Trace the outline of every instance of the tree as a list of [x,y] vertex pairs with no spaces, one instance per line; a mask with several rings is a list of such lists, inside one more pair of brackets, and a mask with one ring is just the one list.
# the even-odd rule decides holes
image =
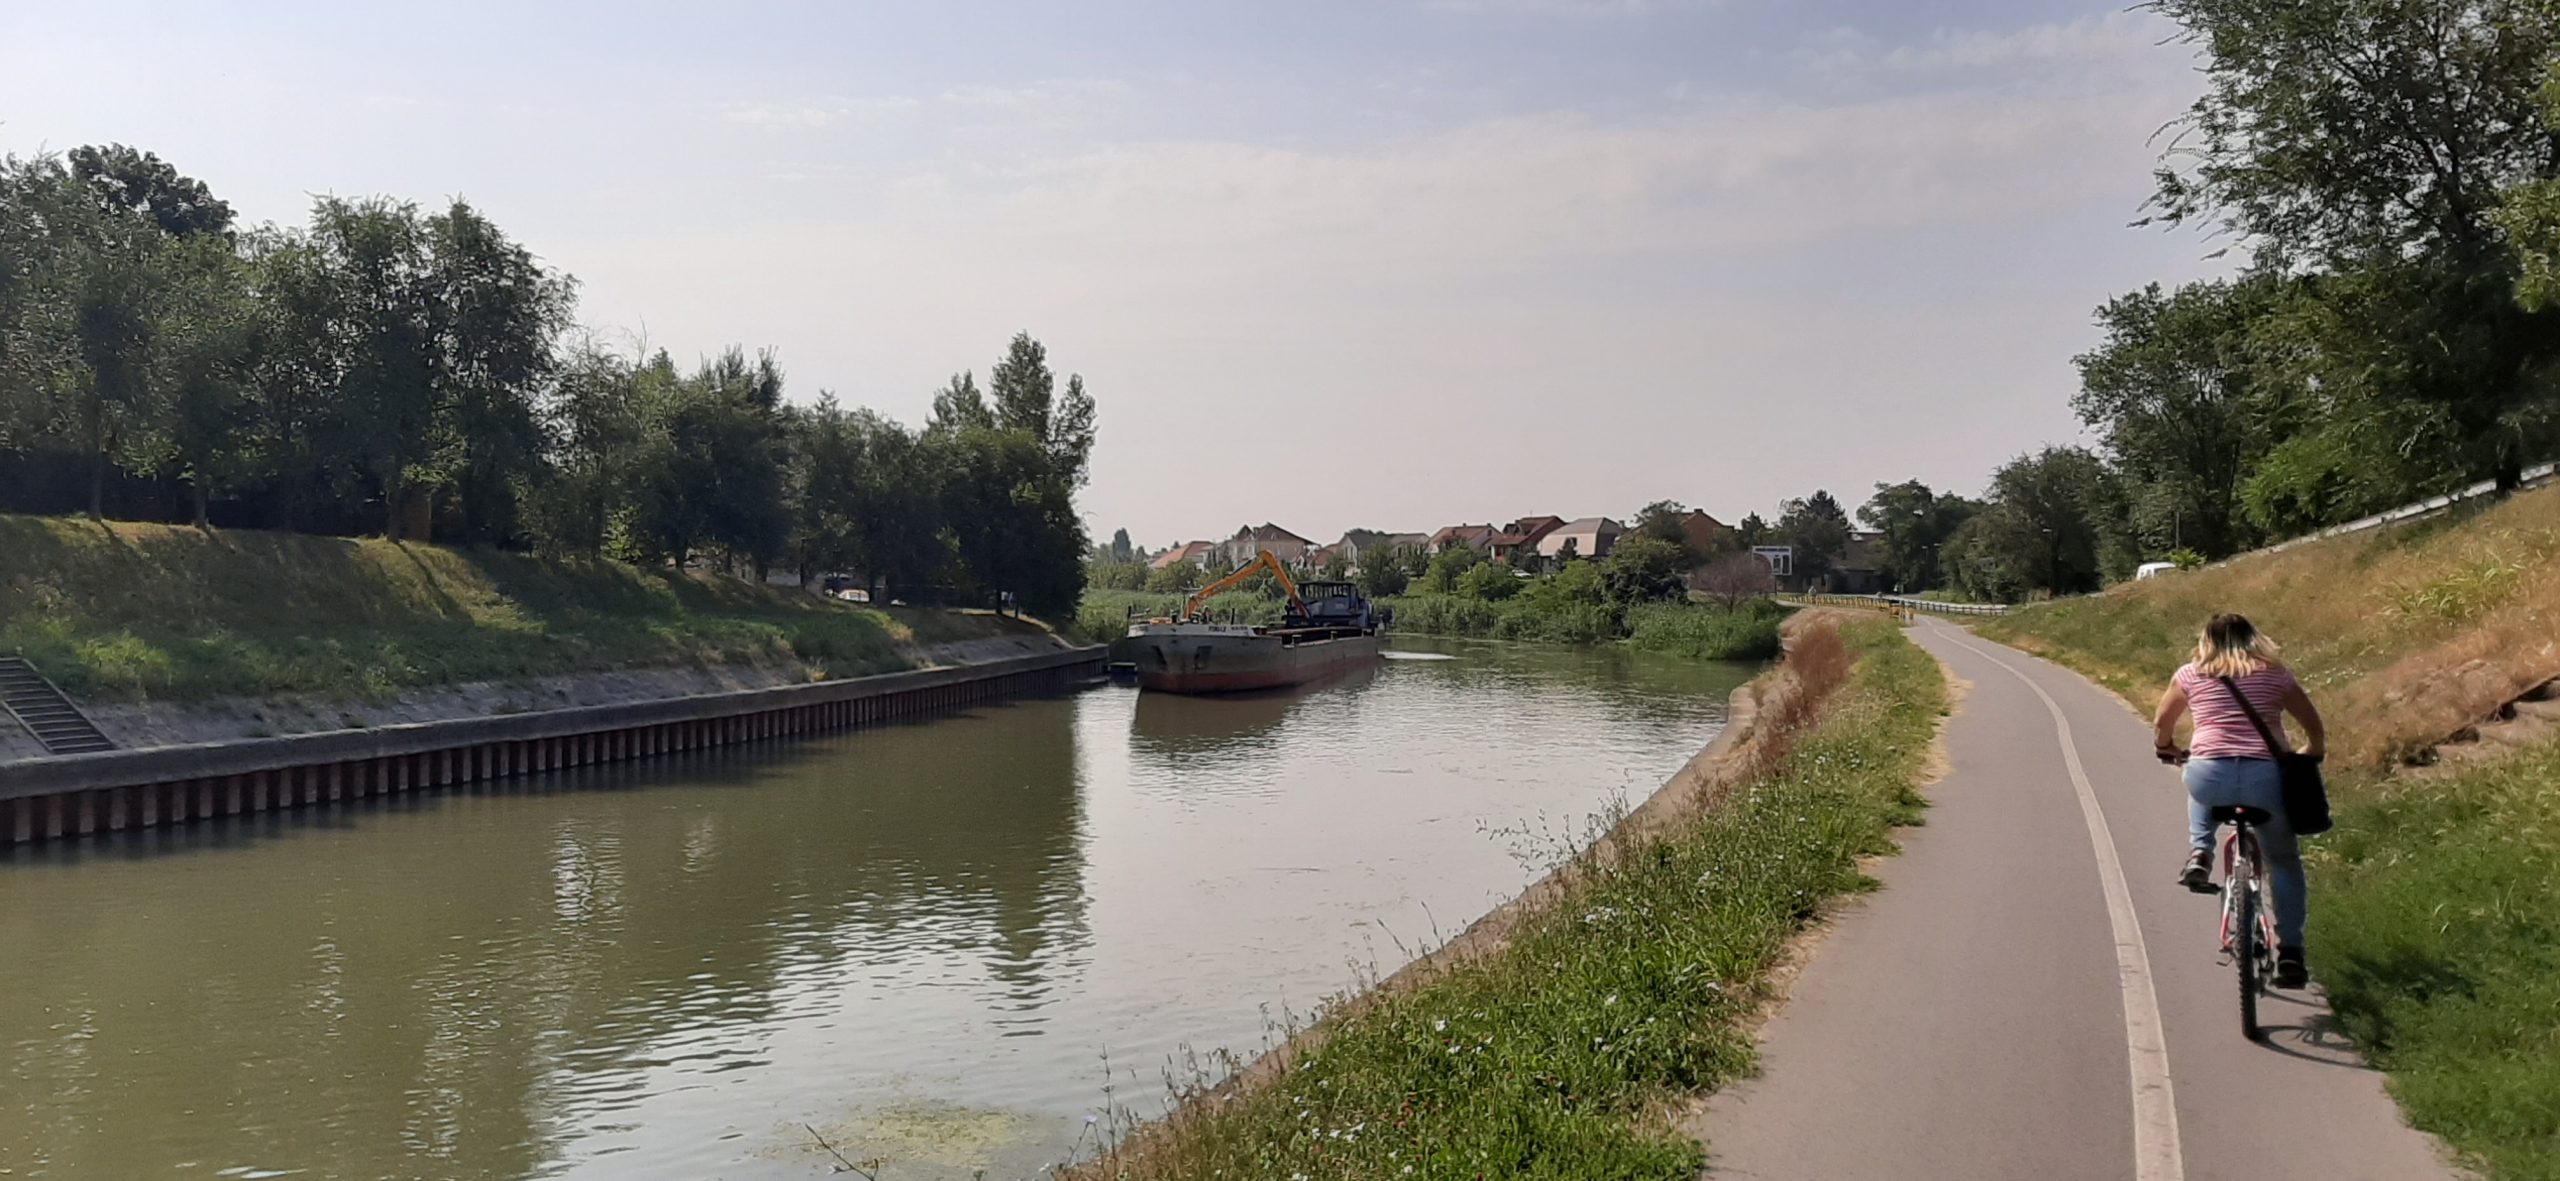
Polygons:
[[851,507],[858,537],[858,565],[869,577],[874,601],[888,601],[901,586],[935,579],[951,561],[938,480],[927,447],[916,433],[868,409],[853,412],[848,426],[859,446]]
[[1039,444],[1056,479],[1072,492],[1086,483],[1088,458],[1095,438],[1095,408],[1080,375],[1070,375],[1064,395],[1057,394],[1044,347],[1026,333],[1018,333],[1009,344],[1006,355],[991,371],[988,394],[997,427],[1022,431]]
[[1756,511],[1748,514],[1736,525],[1731,534],[1737,547],[1744,550],[1768,544],[1772,531],[1764,519]]
[[783,374],[770,352],[750,363],[742,349],[733,347],[716,359],[703,361],[694,374],[661,387],[650,408],[652,449],[646,457],[632,518],[632,531],[642,555],[685,565],[703,547],[717,548],[727,569],[759,572],[781,556],[791,529],[784,477],[788,441],[782,411]]
[[818,403],[805,409],[785,410],[790,439],[786,494],[790,528],[784,549],[799,582],[804,588],[828,571],[843,570],[852,564],[855,546],[853,525],[843,510],[843,487],[851,482],[856,450],[847,427],[847,416],[830,391],[821,391]]
[[434,478],[428,466],[436,451],[438,417],[437,348],[429,312],[433,301],[426,234],[415,205],[379,198],[351,201],[326,196],[316,202],[308,237],[319,306],[303,309],[316,318],[288,327],[324,344],[330,355],[315,368],[331,411],[321,421],[321,452],[338,460],[341,488],[352,492],[364,481],[380,492],[384,537],[401,539],[416,484]]
[[1124,528],[1115,529],[1109,549],[1112,560],[1124,563],[1134,561],[1135,555],[1128,531]]
[[228,204],[216,198],[203,182],[184,175],[155,155],[120,144],[73,148],[67,156],[70,171],[106,212],[145,218],[169,237],[182,238],[200,234],[225,235],[231,230],[235,214]]
[[113,469],[156,466],[171,399],[163,335],[178,286],[170,277],[179,242],[148,217],[127,209],[56,159],[11,160],[0,213],[9,258],[0,261],[0,307],[11,319],[0,327],[0,380],[0,427],[27,441],[44,440],[82,456],[88,472],[87,507],[93,518],[103,516],[106,482]]
[[1809,581],[1822,578],[1829,573],[1835,561],[1846,552],[1850,530],[1847,512],[1827,490],[1818,490],[1812,496],[1784,502],[1777,531],[1794,550],[1793,573]]
[[1485,562],[1484,556],[1469,546],[1454,544],[1429,559],[1427,568],[1420,580],[1422,593],[1445,594],[1453,593],[1461,576],[1470,569]]
[[1979,597],[2011,600],[2036,587],[2058,595],[2095,590],[2107,580],[2130,575],[2137,555],[2129,543],[2114,477],[2094,454],[2079,448],[2050,447],[2006,463],[1994,476],[1989,506],[1964,523],[1949,543],[1947,561],[1958,586]]
[[1705,558],[1692,544],[1685,525],[1690,510],[1678,501],[1660,500],[1648,504],[1638,511],[1629,531],[1631,535],[1647,537],[1674,546],[1684,557],[1688,567],[1695,566]]
[[1767,560],[1755,554],[1744,551],[1725,553],[1692,573],[1688,580],[1688,587],[1729,610],[1739,609],[1745,602],[1775,594],[1777,586]]
[[1454,593],[1486,601],[1499,601],[1511,597],[1519,592],[1521,579],[1507,567],[1499,563],[1481,562],[1467,568],[1454,582]]
[[[197,521],[203,521],[205,490],[237,391],[246,306],[228,232],[233,212],[203,185],[150,154],[112,145],[75,148],[65,160],[8,161],[0,187],[0,326],[0,387],[17,383],[25,394],[0,397],[0,429],[13,417],[28,435],[50,434],[73,442],[89,458],[89,512],[101,518],[110,470],[154,471],[180,452],[196,477]],[[53,393],[50,410],[33,394]]]
[[1916,479],[1898,484],[1877,484],[1875,494],[1858,511],[1859,521],[1880,534],[1886,576],[1894,586],[1913,593],[1939,585],[1939,552],[1960,525],[1980,507],[1964,497],[1938,494]]
[[2082,421],[2102,434],[2108,455],[2127,482],[2135,528],[2156,552],[2187,545],[2219,558],[2259,540],[2241,511],[2238,491],[2254,457],[2264,449],[2256,429],[2267,397],[2257,390],[2253,335],[2274,314],[2289,285],[2271,275],[2241,281],[2196,283],[2165,295],[2156,283],[2101,306],[2096,317],[2106,337],[2099,348],[2076,359],[2083,383],[2072,404]]
[[1323,579],[1331,581],[1342,581],[1349,578],[1352,568],[1352,562],[1338,547],[1328,553],[1319,572]]
[[421,227],[427,258],[424,285],[434,384],[434,455],[426,466],[439,484],[458,494],[459,540],[486,544],[509,543],[521,532],[519,498],[537,475],[544,453],[539,400],[558,368],[557,341],[570,322],[575,295],[573,282],[546,268],[469,204],[456,200],[442,213],[425,219]]
[[1397,553],[1391,551],[1371,550],[1363,556],[1356,575],[1356,580],[1362,591],[1372,599],[1404,594],[1411,580],[1411,575]]
[[260,309],[250,286],[249,268],[225,240],[208,236],[183,241],[174,248],[168,273],[174,308],[162,335],[166,346],[161,356],[171,399],[161,434],[169,470],[189,484],[192,524],[200,529],[209,527],[210,500],[217,488],[226,490],[252,472],[242,447],[243,420],[255,390],[251,365]]
[[1152,593],[1178,593],[1206,585],[1208,578],[1200,564],[1186,559],[1152,571],[1148,574],[1145,589]]
[[1533,604],[1541,614],[1556,614],[1568,609],[1604,607],[1609,603],[1609,587],[1602,573],[1602,562],[1572,562],[1560,565],[1550,573],[1530,581],[1522,592],[1523,599]]
[[2207,90],[2186,115],[2149,207],[2167,223],[2206,222],[2239,236],[2265,270],[2290,274],[2318,268],[2350,283],[2306,293],[2306,301],[2347,297],[2325,317],[2346,331],[2318,341],[2303,382],[2325,392],[2346,376],[2352,398],[2414,403],[2440,418],[2461,471],[2513,488],[2529,455],[2549,441],[2548,373],[2560,351],[2552,316],[2515,302],[2521,263],[2496,219],[2508,190],[2552,179],[2560,170],[2560,140],[2540,118],[2536,97],[2560,43],[2560,14],[2548,0],[2155,0],[2146,7],[2178,23],[2206,55]]
[[1653,536],[1631,535],[1621,537],[1606,558],[1599,563],[1599,572],[1611,601],[1622,605],[1684,597],[1692,556],[1685,547]]

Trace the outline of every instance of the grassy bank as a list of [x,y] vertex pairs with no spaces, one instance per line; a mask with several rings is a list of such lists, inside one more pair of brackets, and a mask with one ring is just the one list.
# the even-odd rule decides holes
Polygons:
[[2346,765],[2376,765],[2424,748],[2478,719],[2534,683],[2560,674],[2560,509],[2560,486],[2471,513],[2323,541],[2211,568],[2118,585],[2101,595],[2026,608],[1980,624],[1983,634],[2056,658],[2147,706],[2180,662],[2205,619],[2217,611],[2241,611],[2277,640],[2332,722],[2334,756]]
[[2560,672],[2559,488],[2467,514],[2324,542],[2116,588],[2101,596],[2023,610],[1982,625],[1982,632],[2077,666],[2146,709],[2212,611],[2241,610],[2276,637],[2330,720],[2337,831],[2312,842],[2311,957],[2342,1022],[2383,1070],[2413,1123],[2448,1141],[2495,1178],[2560,1181],[2560,790],[2560,744],[2546,741],[2502,760],[2420,778],[2394,773],[2395,764],[2485,716],[2520,690]]
[[1791,748],[1714,805],[1621,838],[1614,856],[1588,860],[1566,877],[1552,903],[1523,916],[1501,947],[1346,1007],[1327,1021],[1314,1048],[1234,1099],[1195,1105],[1085,1175],[1136,1178],[1391,1177],[1694,1178],[1702,1152],[1663,1117],[1668,1100],[1712,1090],[1752,1066],[1748,1018],[1765,997],[1764,978],[1787,942],[1828,900],[1866,885],[1855,859],[1889,849],[1890,828],[1913,817],[1914,789],[1945,694],[1937,666],[1881,619],[1808,627],[1789,666],[1813,691],[1771,708],[1766,732],[1796,734]]
[[314,693],[379,698],[413,686],[638,667],[740,662],[799,662],[817,677],[855,676],[909,667],[914,644],[996,635],[1021,625],[984,616],[864,608],[724,578],[640,570],[627,565],[255,531],[206,532],[166,526],[0,515],[0,653],[22,654],[75,697],[110,700],[192,700],[218,696]]
[[2545,742],[2501,763],[2446,778],[2384,783],[2368,778],[2350,782],[2334,834],[2314,840],[2311,945],[2315,967],[2347,1031],[2390,1073],[2392,1089],[2415,1125],[2442,1136],[2500,1181],[2560,1181],[2560,789],[2560,742]]
[[1705,659],[1766,659],[1777,655],[1783,610],[1765,601],[1733,610],[1701,604],[1662,603],[1638,605],[1621,611],[1601,603],[1548,601],[1525,595],[1496,602],[1457,594],[1416,594],[1392,599],[1396,630],[1425,634],[1542,642],[1594,644],[1623,640],[1637,648]]

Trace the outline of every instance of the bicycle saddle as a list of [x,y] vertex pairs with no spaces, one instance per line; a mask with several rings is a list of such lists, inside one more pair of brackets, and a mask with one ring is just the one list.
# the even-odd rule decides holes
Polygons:
[[2213,821],[2218,824],[2239,821],[2254,825],[2263,825],[2272,819],[2272,814],[2265,810],[2247,806],[2226,805],[2211,808],[2209,813]]

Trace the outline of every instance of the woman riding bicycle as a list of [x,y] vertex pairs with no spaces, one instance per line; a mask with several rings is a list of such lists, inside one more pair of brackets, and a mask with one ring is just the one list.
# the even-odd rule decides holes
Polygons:
[[[2282,715],[2289,713],[2301,722],[2307,741],[2301,752],[2318,758],[2325,749],[2325,729],[2318,711],[2291,672],[2281,663],[2277,646],[2241,615],[2224,613],[2208,621],[2191,662],[2178,669],[2155,716],[2155,748],[2163,761],[2185,761],[2184,781],[2189,797],[2190,852],[2178,878],[2188,889],[2209,893],[2214,825],[2209,810],[2217,806],[2245,806],[2265,811],[2271,819],[2255,828],[2272,876],[2278,942],[2276,988],[2301,988],[2308,982],[2303,940],[2307,911],[2306,882],[2296,837],[2286,819],[2280,770],[2268,743],[2230,689],[2233,684],[2271,728],[2275,742],[2289,746]],[[2175,742],[2177,722],[2189,712],[2195,719],[2188,750]]]

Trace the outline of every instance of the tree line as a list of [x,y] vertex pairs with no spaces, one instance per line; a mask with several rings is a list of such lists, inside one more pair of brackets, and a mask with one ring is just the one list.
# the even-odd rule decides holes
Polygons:
[[[2072,405],[2100,446],[2046,451],[2003,468],[1991,496],[2064,535],[2063,590],[2087,589],[2144,559],[2214,559],[2484,480],[2508,491],[2560,441],[2560,310],[2552,307],[2560,245],[2560,4],[2539,0],[2158,0],[2143,7],[2174,22],[2203,57],[2204,92],[2165,136],[2168,143],[2140,224],[2208,228],[2243,264],[2231,278],[2131,291],[2096,309],[2101,344],[2077,360],[2081,383]],[[1976,553],[1988,582],[2018,581],[2001,556],[2042,532]]]
[[306,226],[244,226],[208,186],[149,153],[118,145],[0,161],[0,511],[110,515],[530,549],[680,566],[708,560],[736,573],[862,571],[879,594],[932,594],[981,601],[1008,590],[1030,611],[1066,611],[1081,590],[1086,537],[1074,507],[1095,435],[1095,407],[1079,375],[1058,382],[1038,341],[1017,335],[980,388],[971,371],[953,377],[918,430],[822,395],[807,406],[787,402],[777,357],[734,347],[684,368],[664,348],[617,347],[575,323],[575,287],[464,200],[431,209],[390,197],[316,199]]
[[[2173,22],[2201,59],[2204,93],[2163,134],[2164,152],[2137,226],[2204,228],[2241,265],[2231,277],[2123,293],[2095,310],[2100,343],[2078,359],[2073,407],[2097,445],[2044,447],[2001,466],[1980,499],[1935,493],[1916,482],[1879,486],[1857,517],[1882,535],[1888,579],[1912,590],[1944,585],[1987,600],[2094,590],[2153,560],[2195,565],[2483,481],[2509,491],[2560,446],[2560,0],[2154,0],[2139,7]],[[1848,518],[1826,494],[1790,502],[1776,527],[1748,517],[1737,532],[1796,545],[1799,573],[1839,552]]]

